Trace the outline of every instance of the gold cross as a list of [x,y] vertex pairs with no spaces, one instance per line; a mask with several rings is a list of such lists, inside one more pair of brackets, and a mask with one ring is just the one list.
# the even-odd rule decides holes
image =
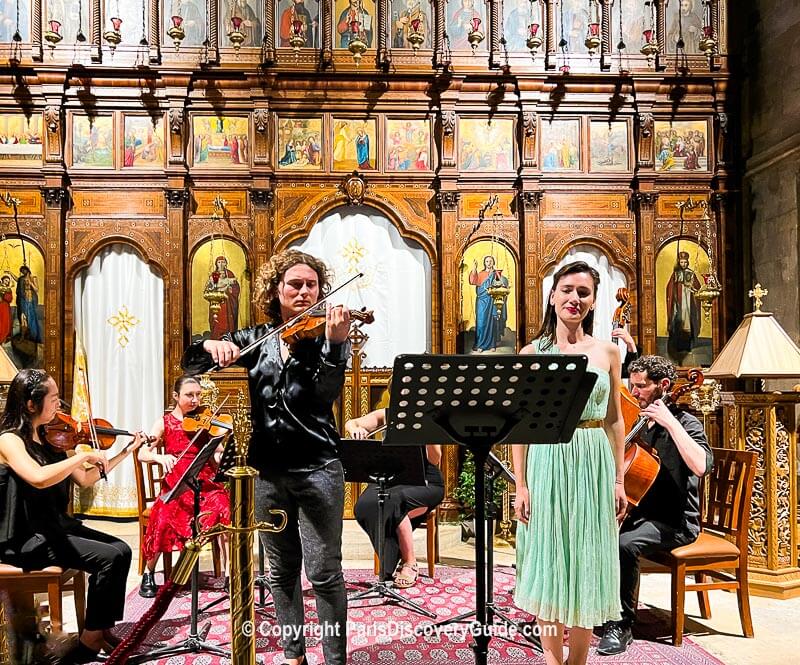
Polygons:
[[130,341],[126,334],[141,322],[137,317],[129,312],[126,305],[123,305],[117,313],[106,321],[118,332],[118,342],[124,349]]
[[749,291],[748,294],[750,298],[754,298],[755,302],[754,303],[755,311],[761,311],[762,301],[762,297],[768,294],[768,289],[762,289],[761,284],[757,283],[754,288]]

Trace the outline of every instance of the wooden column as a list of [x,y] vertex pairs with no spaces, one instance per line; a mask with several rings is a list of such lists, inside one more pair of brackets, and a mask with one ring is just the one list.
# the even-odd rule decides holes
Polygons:
[[800,401],[800,394],[792,393],[748,394],[744,393],[723,393],[723,447],[756,452],[758,456],[752,501],[749,531],[749,591],[755,595],[784,599],[800,597],[800,568],[798,564],[798,536],[797,532],[798,506],[797,450],[798,438],[796,408]]
[[63,272],[63,252],[64,208],[69,199],[67,190],[60,186],[42,188],[42,195],[44,202],[44,224],[46,232],[46,244],[44,248],[46,284],[42,285],[45,293],[44,347],[44,363],[46,371],[58,380],[59,385],[63,386],[64,358],[63,348],[64,332],[64,318],[63,311],[65,282],[62,278]]

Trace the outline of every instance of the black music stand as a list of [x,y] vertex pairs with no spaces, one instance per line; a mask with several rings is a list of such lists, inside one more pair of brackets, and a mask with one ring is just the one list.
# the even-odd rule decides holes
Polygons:
[[[231,658],[231,652],[205,641],[210,622],[201,635],[198,630],[199,559],[193,567],[191,575],[191,609],[189,634],[182,642],[172,645],[165,645],[147,653],[129,658],[128,663],[132,665],[185,653],[193,653],[206,652],[227,658]],[[193,507],[194,517],[191,522],[193,540],[198,534],[198,520],[200,513],[200,484],[197,479],[199,474],[212,457],[220,442],[221,437],[213,437],[202,448],[176,484],[164,497],[165,505],[188,489],[193,492]]]
[[379,562],[379,571],[378,580],[366,589],[350,596],[348,602],[371,598],[391,599],[402,605],[430,618],[436,618],[436,614],[425,609],[388,586],[384,566],[384,540],[383,517],[385,501],[389,497],[390,485],[425,485],[424,448],[410,449],[385,447],[373,440],[342,439],[339,448],[341,460],[344,468],[346,481],[360,483],[370,482],[377,485],[377,521],[379,528],[377,551]]
[[[478,356],[421,354],[399,356],[395,359],[385,445],[460,444],[472,451],[476,469],[483,470],[492,446],[505,440],[527,444],[566,442],[570,440],[596,380],[596,375],[586,371],[588,359],[581,355],[510,355]],[[484,473],[476,473],[474,492],[475,498],[476,624],[473,628],[473,649],[477,665],[486,665],[490,635],[486,604],[486,517]]]

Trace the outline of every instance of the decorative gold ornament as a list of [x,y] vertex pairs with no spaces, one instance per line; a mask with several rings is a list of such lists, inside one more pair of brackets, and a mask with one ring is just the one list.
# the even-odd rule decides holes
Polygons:
[[654,36],[654,29],[648,29],[643,31],[644,43],[641,48],[640,51],[647,59],[648,66],[652,66],[655,56],[658,52],[658,44]]
[[585,41],[585,46],[587,47],[590,58],[595,54],[600,46],[601,42],[599,31],[599,23],[595,22],[589,24],[587,34]]
[[185,32],[182,27],[183,17],[179,15],[173,15],[171,18],[173,25],[167,30],[167,34],[173,41],[176,51],[179,50],[182,41],[185,37]]
[[526,46],[530,51],[532,56],[536,55],[543,42],[540,32],[540,27],[539,23],[531,23],[528,27],[529,32],[526,41]]
[[754,300],[754,312],[760,312],[763,304],[762,298],[770,292],[766,289],[763,289],[760,283],[757,283],[754,288],[748,291],[748,296]]
[[474,53],[478,46],[485,38],[484,33],[480,31],[481,24],[481,20],[478,16],[471,19],[471,28],[468,34],[468,40]]
[[425,37],[424,29],[422,27],[422,23],[420,18],[414,18],[409,22],[409,26],[406,37],[415,52],[419,50],[420,46],[424,43]]
[[48,21],[48,28],[44,33],[43,37],[47,42],[52,51],[55,47],[63,38],[61,34],[60,35],[61,24],[58,20],[52,19]]
[[116,46],[121,43],[122,38],[120,30],[122,22],[122,19],[118,17],[113,17],[109,19],[114,29],[105,32],[103,36],[106,41],[109,45],[110,50],[112,54],[115,52]]
[[228,37],[234,48],[238,53],[246,37],[245,33],[240,29],[243,23],[243,18],[239,16],[232,16],[230,19],[232,27],[228,33]]

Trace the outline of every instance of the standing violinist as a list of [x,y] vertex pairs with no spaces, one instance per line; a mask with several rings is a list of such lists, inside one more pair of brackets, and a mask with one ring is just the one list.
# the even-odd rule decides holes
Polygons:
[[642,417],[648,418],[648,426],[640,437],[657,452],[661,462],[659,472],[651,488],[622,524],[619,541],[622,620],[605,623],[604,633],[596,651],[603,656],[623,653],[632,641],[632,628],[636,615],[636,600],[639,581],[639,558],[655,552],[666,551],[691,543],[699,536],[700,527],[699,479],[711,470],[714,460],[703,427],[696,417],[686,411],[674,411],[663,403],[662,397],[670,392],[677,375],[671,362],[660,356],[651,355],[642,357],[629,365],[632,395],[639,401]]
[[[184,416],[200,407],[202,391],[198,378],[184,374],[175,381],[172,396],[175,402],[173,410],[158,420],[151,430],[151,441],[142,446],[138,454],[139,461],[157,463],[162,467],[164,475],[160,488],[160,495],[152,506],[142,550],[146,563],[146,570],[142,578],[139,594],[144,597],[154,597],[158,590],[154,573],[159,554],[182,549],[183,545],[192,535],[191,522],[194,518],[194,503],[193,492],[187,490],[168,503],[164,503],[163,497],[173,488],[208,440],[207,436],[191,437],[183,429]],[[216,465],[219,461],[222,450],[221,443],[211,463],[206,464],[199,474],[200,492],[200,506],[199,527],[204,530],[221,523],[227,525],[230,521],[230,509],[228,493],[224,485],[213,481]],[[223,571],[225,568],[227,548],[224,536],[220,535]],[[157,453],[154,449],[162,441],[164,445],[165,453]]]
[[132,556],[129,546],[118,538],[90,529],[67,513],[70,480],[82,487],[89,487],[98,481],[103,473],[110,472],[144,441],[144,434],[137,433],[132,444],[110,459],[100,450],[80,451],[71,456],[47,442],[45,426],[53,420],[60,405],[58,386],[44,370],[26,369],[19,372],[10,384],[7,402],[0,425],[0,560],[27,570],[35,570],[54,565],[84,571],[90,574],[84,627],[77,644],[62,660],[64,664],[94,662],[100,649],[108,651],[120,641],[110,633],[115,623],[123,618],[126,580]]
[[342,518],[344,503],[344,476],[338,450],[339,438],[331,409],[342,388],[349,350],[350,313],[340,306],[326,306],[323,333],[295,342],[291,347],[276,335],[267,338],[259,347],[240,356],[240,350],[315,304],[330,288],[330,276],[323,261],[292,248],[275,255],[260,268],[255,279],[254,301],[268,317],[268,323],[227,334],[222,340],[205,340],[188,347],[182,363],[187,372],[202,372],[216,364],[223,368],[235,363],[248,369],[252,430],[248,462],[260,472],[256,485],[256,518],[269,520],[269,509],[283,509],[289,514],[286,528],[280,533],[260,533],[270,564],[270,580],[287,665],[300,665],[306,658],[301,571],[302,563],[314,591],[326,665],[344,665],[346,661],[346,596],[341,561]]

